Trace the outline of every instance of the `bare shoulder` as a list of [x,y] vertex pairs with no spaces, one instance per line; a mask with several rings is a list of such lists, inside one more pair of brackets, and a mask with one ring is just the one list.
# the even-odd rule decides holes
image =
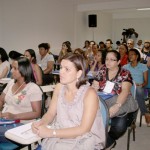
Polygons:
[[96,101],[97,103],[98,99],[97,92],[96,91],[93,87],[89,87],[85,94],[84,101],[91,101],[92,98],[92,101]]
[[55,87],[55,88],[54,92],[57,93],[59,92],[63,85],[61,83],[57,83]]
[[96,95],[97,97],[97,93],[96,90],[92,87],[90,86],[87,91],[86,94],[86,95],[90,96],[88,95]]
[[40,69],[39,65],[38,64],[34,64],[34,68],[36,69]]

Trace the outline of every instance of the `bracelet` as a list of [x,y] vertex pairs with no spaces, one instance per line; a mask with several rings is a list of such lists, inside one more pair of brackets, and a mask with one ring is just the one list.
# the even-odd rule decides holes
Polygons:
[[119,108],[123,105],[121,103],[117,102],[116,101],[115,105],[116,103]]
[[56,133],[55,128],[52,133],[53,137],[56,137]]

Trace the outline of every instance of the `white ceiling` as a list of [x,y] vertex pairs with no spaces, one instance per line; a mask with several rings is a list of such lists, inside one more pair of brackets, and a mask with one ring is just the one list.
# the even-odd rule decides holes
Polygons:
[[150,7],[150,0],[72,0],[77,2],[76,3],[78,6],[78,11],[90,11],[97,10],[108,11],[112,10],[110,11],[115,11],[117,10],[122,11],[123,9],[123,11],[127,9],[128,10],[132,10],[132,11],[137,9],[138,8],[146,8]]

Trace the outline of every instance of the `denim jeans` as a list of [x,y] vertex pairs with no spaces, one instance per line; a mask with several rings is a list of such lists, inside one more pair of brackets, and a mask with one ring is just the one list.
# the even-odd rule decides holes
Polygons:
[[121,117],[115,117],[111,119],[111,123],[109,132],[108,133],[106,145],[106,148],[110,147],[113,143],[123,135],[124,135],[125,131],[126,133],[127,127],[127,115],[128,114],[124,115]]
[[110,147],[112,144],[122,136],[123,136],[127,129],[127,126],[128,128],[131,124],[133,120],[134,119],[135,119],[137,115],[137,111],[133,112],[123,115],[120,117],[115,117],[111,119],[111,122],[110,129],[108,133],[106,145],[106,148]]
[[142,115],[145,115],[143,114],[148,113],[147,108],[146,110],[145,99],[144,100],[145,95],[144,88],[139,86],[137,86],[136,89],[136,97],[139,107],[140,110]]
[[10,124],[4,125],[0,125],[0,143],[1,143],[5,142],[3,143],[9,142],[10,144],[10,141],[6,138],[4,134],[5,134],[6,131],[15,127],[22,125],[22,123],[19,123],[15,124]]

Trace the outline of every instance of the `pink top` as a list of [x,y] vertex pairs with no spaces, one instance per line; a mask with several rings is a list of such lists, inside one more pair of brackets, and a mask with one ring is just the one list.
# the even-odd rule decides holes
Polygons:
[[37,83],[38,80],[37,75],[34,69],[34,64],[31,63],[31,65],[33,72],[34,77]]

